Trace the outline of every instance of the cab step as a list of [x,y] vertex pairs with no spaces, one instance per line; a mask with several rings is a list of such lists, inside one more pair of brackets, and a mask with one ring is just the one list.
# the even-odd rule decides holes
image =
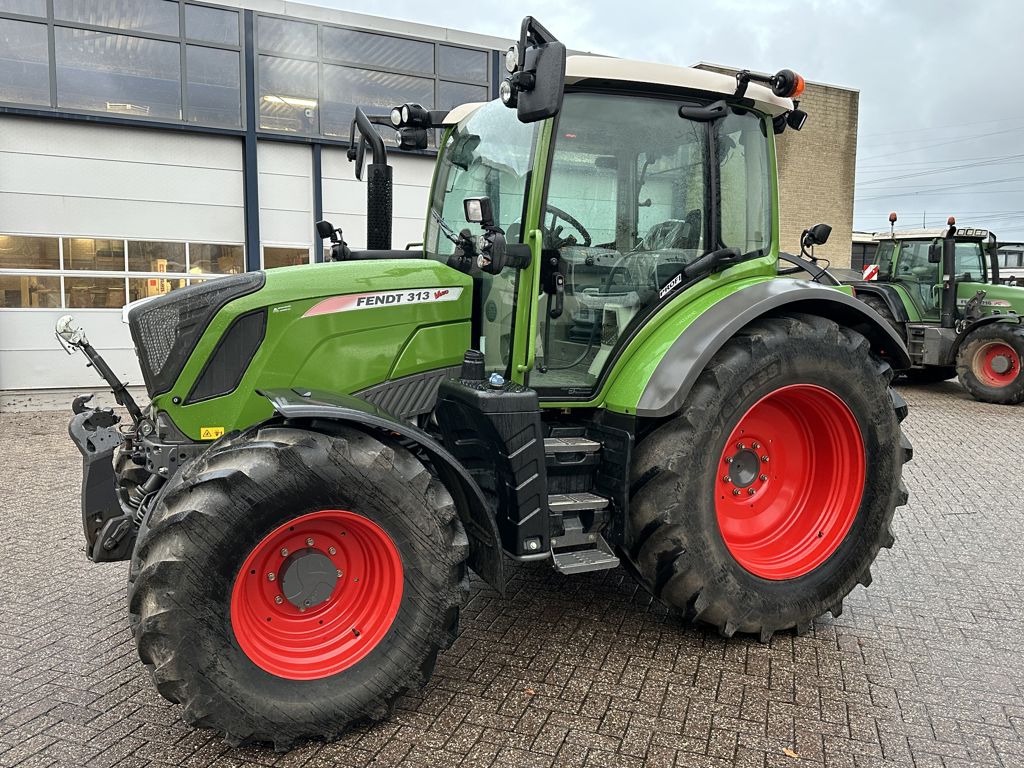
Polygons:
[[553,494],[548,497],[548,505],[552,512],[562,518],[563,534],[551,538],[551,551],[554,567],[559,572],[566,575],[614,568],[619,565],[619,559],[597,529],[586,530],[580,513],[597,512],[609,506],[609,499],[590,492]]
[[558,454],[590,454],[597,453],[601,447],[601,443],[582,437],[549,437],[544,439],[545,454],[549,455]]
[[601,535],[597,533],[597,539],[592,547],[563,551],[552,549],[552,557],[555,570],[562,574],[569,575],[585,572],[612,569],[619,565],[619,559],[613,552],[611,548]]

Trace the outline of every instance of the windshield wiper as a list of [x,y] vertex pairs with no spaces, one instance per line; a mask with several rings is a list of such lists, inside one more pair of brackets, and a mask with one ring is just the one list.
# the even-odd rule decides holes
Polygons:
[[457,245],[461,245],[461,240],[454,230],[443,218],[437,211],[436,209],[432,209],[431,212],[432,217],[437,224],[442,233],[448,240]]

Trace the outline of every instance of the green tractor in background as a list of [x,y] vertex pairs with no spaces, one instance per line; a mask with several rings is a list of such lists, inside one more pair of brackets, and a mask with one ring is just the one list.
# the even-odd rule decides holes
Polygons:
[[891,213],[889,234],[875,235],[878,245],[873,263],[864,268],[864,280],[849,282],[858,297],[888,320],[906,342],[913,365],[902,376],[914,383],[941,382],[956,376],[971,395],[980,401],[1002,404],[1024,403],[1024,286],[1007,285],[1001,278],[995,235],[984,229],[959,227],[951,216],[946,229],[923,229],[895,231],[896,213]]
[[[544,562],[566,576],[625,565],[643,587],[676,610],[725,634],[804,630],[824,611],[837,616],[853,587],[864,584],[880,548],[890,546],[893,511],[908,499],[901,472],[912,451],[900,428],[907,406],[889,387],[893,369],[910,365],[898,332],[848,291],[778,276],[779,216],[775,136],[807,118],[793,105],[803,80],[791,72],[736,75],[575,55],[527,16],[497,101],[437,113],[409,104],[377,118],[357,109],[350,154],[361,176],[368,151],[368,251],[352,251],[331,224],[317,225],[332,242],[333,262],[226,277],[133,305],[128,320],[151,401],[139,408],[70,317],[57,324],[61,341],[84,352],[131,414],[132,425],[77,398],[69,432],[84,456],[82,507],[88,557],[95,561],[130,560],[128,612],[140,656],[164,697],[183,705],[187,722],[219,730],[230,742],[271,741],[283,749],[299,738],[336,736],[355,720],[386,717],[395,698],[429,679],[437,654],[454,640],[471,569],[501,594],[507,562]],[[390,251],[391,175],[380,124],[397,129],[403,146],[425,146],[428,131],[443,128],[422,248]]]

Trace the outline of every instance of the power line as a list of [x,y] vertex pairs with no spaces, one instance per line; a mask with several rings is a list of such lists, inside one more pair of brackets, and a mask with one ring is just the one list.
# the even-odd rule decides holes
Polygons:
[[883,131],[874,133],[860,134],[864,138],[914,132],[921,132],[977,125],[1024,120],[1024,115],[1020,116],[999,118],[981,121],[976,121],[963,123],[947,124],[925,128],[915,128],[901,129],[893,131]]
[[995,160],[982,161],[920,171],[893,176],[866,180],[861,182],[857,182],[856,186],[884,183],[889,181],[893,181],[951,172],[968,168],[973,168],[1004,164],[1011,164],[1014,159],[1024,158],[1024,153],[1022,153]]
[[864,159],[876,159],[915,152],[967,141],[975,140],[991,136],[1024,131],[1024,127],[1015,128],[963,137],[937,143],[919,146],[908,150],[901,150],[893,152],[868,156]]

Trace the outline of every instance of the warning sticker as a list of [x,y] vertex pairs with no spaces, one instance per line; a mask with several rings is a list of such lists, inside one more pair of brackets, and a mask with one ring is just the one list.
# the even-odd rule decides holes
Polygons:
[[879,273],[879,265],[875,264],[864,265],[863,272],[863,279],[867,281],[873,281],[877,280]]
[[225,427],[201,427],[200,432],[200,440],[215,440],[223,436],[225,432]]
[[375,308],[455,301],[461,296],[463,287],[434,287],[426,288],[395,290],[336,296],[325,299],[312,307],[304,313],[304,317]]

